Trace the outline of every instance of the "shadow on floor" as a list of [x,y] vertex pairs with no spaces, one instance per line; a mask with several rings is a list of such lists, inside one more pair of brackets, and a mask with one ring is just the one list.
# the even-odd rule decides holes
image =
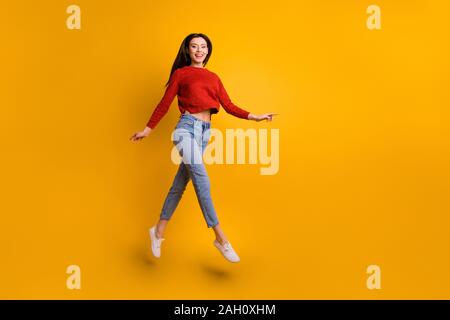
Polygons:
[[143,264],[148,267],[149,266],[156,266],[156,262],[154,257],[152,256],[149,248],[147,247],[136,247],[135,246],[134,251],[135,249],[134,256],[139,263]]
[[204,263],[201,267],[203,272],[208,276],[216,280],[222,281],[231,279],[232,274],[229,272],[221,268],[214,266],[209,265]]

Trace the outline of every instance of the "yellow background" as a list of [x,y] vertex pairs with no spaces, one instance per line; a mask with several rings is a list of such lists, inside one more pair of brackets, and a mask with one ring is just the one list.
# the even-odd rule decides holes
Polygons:
[[[208,1],[26,1],[3,1],[0,8],[1,58],[1,230],[0,298],[85,299],[102,298],[149,299],[341,299],[450,298],[449,167],[450,50],[449,46],[448,1]],[[280,130],[280,169],[277,175],[263,176],[258,173],[262,165],[208,165],[214,203],[224,229],[243,261],[238,264],[227,263],[212,246],[213,231],[206,228],[191,182],[166,231],[162,259],[156,260],[151,256],[147,231],[156,221],[177,168],[170,160],[170,134],[179,114],[175,99],[169,112],[149,137],[135,144],[127,140],[134,132],[142,130],[164,91],[164,86],[181,41],[191,32],[205,32],[213,41],[213,52],[207,67],[220,76],[233,102],[253,113],[280,112],[273,122],[241,121],[222,110],[213,117],[213,128],[276,128]],[[66,289],[66,268],[73,263],[81,267],[81,290]],[[380,5],[382,30],[367,30],[367,7],[372,4]],[[81,7],[81,30],[68,30],[66,8],[73,3]],[[368,290],[366,268],[373,263],[381,268],[381,290]]]

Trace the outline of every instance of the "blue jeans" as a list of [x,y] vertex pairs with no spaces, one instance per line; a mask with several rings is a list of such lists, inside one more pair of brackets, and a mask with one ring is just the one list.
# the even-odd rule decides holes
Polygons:
[[182,159],[171,187],[167,195],[159,218],[169,220],[173,214],[182,196],[189,181],[192,180],[198,201],[208,228],[216,226],[219,222],[213,204],[210,189],[210,183],[202,157],[211,135],[211,123],[206,121],[201,120],[189,114],[182,114],[175,128],[173,136],[173,142],[177,149]]

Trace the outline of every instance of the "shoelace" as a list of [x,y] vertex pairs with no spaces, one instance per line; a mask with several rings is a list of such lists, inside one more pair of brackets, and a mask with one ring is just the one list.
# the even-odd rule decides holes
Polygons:
[[223,246],[226,252],[227,251],[228,251],[232,249],[231,246],[232,245],[228,242],[223,245]]

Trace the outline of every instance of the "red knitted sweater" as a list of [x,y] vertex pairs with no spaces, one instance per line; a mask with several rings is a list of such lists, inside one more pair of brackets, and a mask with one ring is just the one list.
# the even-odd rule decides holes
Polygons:
[[233,104],[228,95],[219,77],[214,73],[203,67],[199,67],[185,66],[174,71],[167,87],[164,95],[159,103],[154,110],[147,124],[153,130],[167,112],[176,94],[178,96],[178,109],[182,114],[186,110],[190,113],[196,113],[204,110],[211,109],[211,114],[218,113],[220,108],[219,103],[223,106],[226,112],[239,118],[248,119],[249,112],[242,109]]

